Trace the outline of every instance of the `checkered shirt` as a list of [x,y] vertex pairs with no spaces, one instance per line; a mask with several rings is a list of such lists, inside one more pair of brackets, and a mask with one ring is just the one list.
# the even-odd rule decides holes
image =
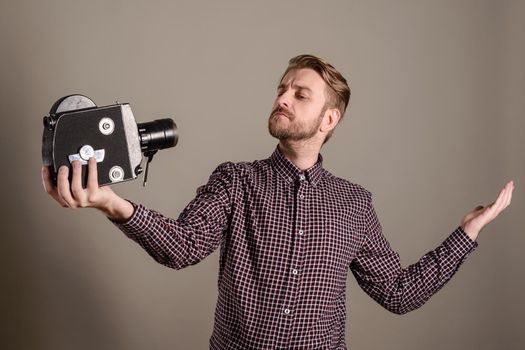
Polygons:
[[135,211],[129,222],[117,225],[126,235],[138,243],[158,262],[172,268],[179,269],[198,263],[220,246],[220,261],[218,281],[218,298],[213,332],[210,341],[210,349],[345,349],[345,294],[347,274],[350,269],[363,290],[389,311],[402,314],[421,306],[450,279],[470,252],[478,245],[459,227],[436,249],[426,254],[415,264],[402,269],[398,254],[391,249],[383,234],[371,202],[371,194],[362,187],[335,176],[323,168],[321,154],[317,163],[306,171],[302,171],[284,157],[278,147],[270,158],[261,161],[221,164],[211,175],[207,184],[198,188],[196,198],[191,201],[176,220],[134,203]]

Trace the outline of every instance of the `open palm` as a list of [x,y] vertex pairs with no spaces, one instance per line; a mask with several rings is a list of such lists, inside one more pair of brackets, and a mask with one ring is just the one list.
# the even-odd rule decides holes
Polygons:
[[496,218],[502,210],[503,211],[511,202],[512,194],[514,187],[513,181],[509,181],[500,192],[496,200],[492,203],[486,206],[479,206],[464,216],[461,226],[471,239],[475,240],[482,228]]

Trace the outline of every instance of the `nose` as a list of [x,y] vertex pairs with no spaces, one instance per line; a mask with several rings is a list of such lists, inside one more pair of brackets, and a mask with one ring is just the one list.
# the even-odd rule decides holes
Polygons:
[[287,109],[290,109],[290,102],[291,104],[290,93],[289,95],[288,91],[284,91],[277,99],[277,103],[279,107],[283,107]]

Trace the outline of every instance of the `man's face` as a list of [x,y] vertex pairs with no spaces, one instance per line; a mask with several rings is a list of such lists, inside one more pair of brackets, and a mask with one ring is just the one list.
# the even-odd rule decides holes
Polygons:
[[326,98],[325,94],[326,84],[319,74],[310,69],[299,69],[297,70],[292,70],[286,74],[278,88],[278,94],[272,108],[272,112],[269,118],[268,125],[270,134],[280,140],[300,141],[310,139],[318,134],[320,125],[326,109]]

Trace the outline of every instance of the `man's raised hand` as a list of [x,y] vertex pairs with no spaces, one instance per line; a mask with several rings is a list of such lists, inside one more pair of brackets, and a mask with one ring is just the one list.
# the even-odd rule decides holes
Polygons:
[[484,227],[498,216],[500,212],[504,210],[511,202],[514,185],[513,181],[509,181],[503,188],[494,202],[486,206],[479,206],[475,208],[465,216],[462,221],[461,226],[463,229],[472,240],[476,239],[479,233]]

